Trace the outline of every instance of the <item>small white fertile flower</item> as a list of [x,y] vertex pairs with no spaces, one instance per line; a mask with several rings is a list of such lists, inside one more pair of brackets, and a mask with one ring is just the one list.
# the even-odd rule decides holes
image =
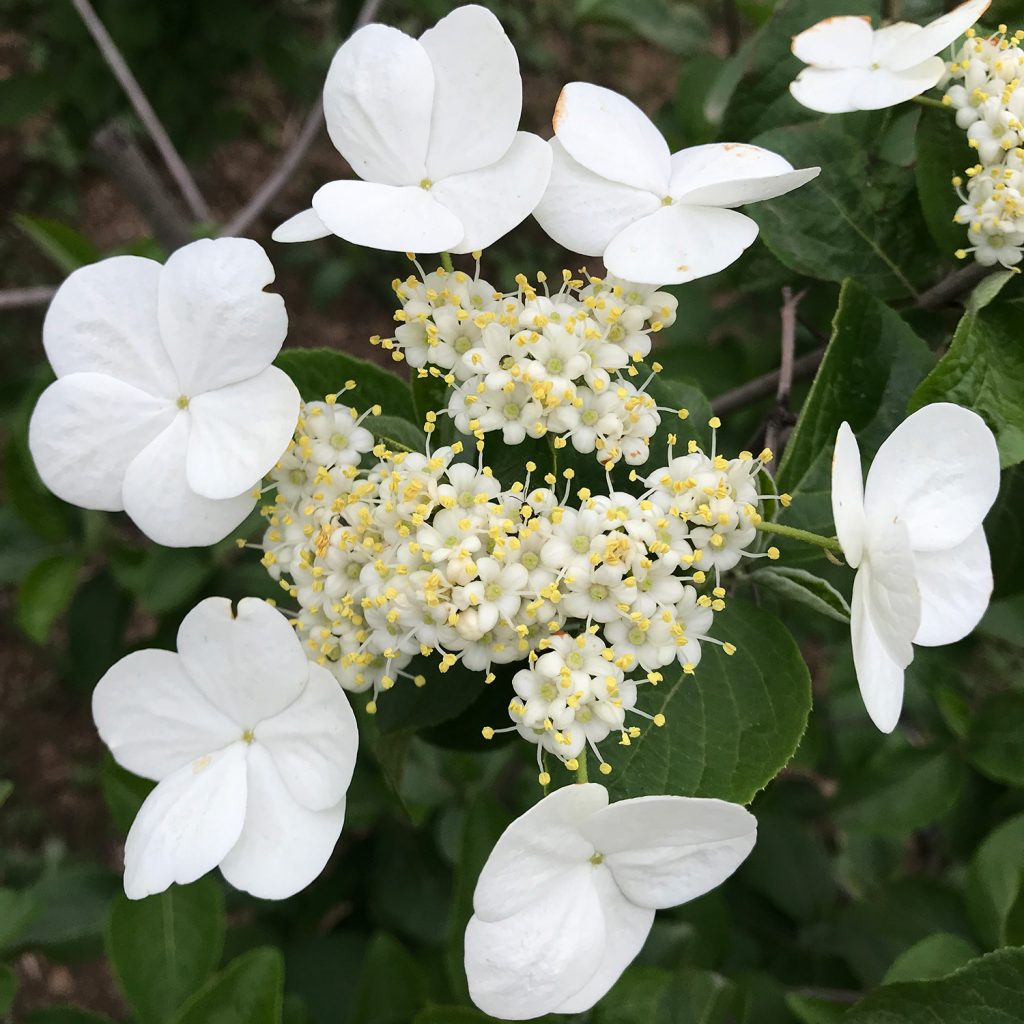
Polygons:
[[936,85],[946,72],[945,62],[937,55],[971,27],[988,8],[990,0],[969,0],[926,26],[901,21],[875,30],[867,16],[843,16],[827,18],[795,36],[792,45],[793,54],[808,65],[790,85],[790,93],[804,106],[827,114],[887,108],[909,100]]
[[993,434],[977,414],[953,404],[939,403],[922,408],[902,423],[879,448],[864,484],[858,444],[847,422],[838,432],[832,470],[832,506],[837,535],[848,564],[857,570],[853,591],[851,628],[855,669],[867,712],[881,731],[892,732],[902,707],[905,669],[913,659],[913,644],[933,647],[955,642],[970,633],[985,612],[993,586],[988,545],[981,525],[999,490],[999,455]]
[[345,815],[345,796],[355,763],[358,740],[356,722],[346,696],[328,671],[308,662],[300,642],[284,616],[255,597],[241,600],[235,615],[227,598],[208,598],[186,615],[177,634],[178,653],[148,649],[127,655],[107,672],[93,692],[93,715],[100,734],[120,766],[159,783],[143,804],[130,830],[125,849],[125,892],[132,900],[163,891],[173,883],[188,884],[218,866],[231,885],[265,899],[287,898],[311,883],[323,869],[340,835]]
[[252,491],[287,448],[298,418],[301,397],[286,374],[271,365],[287,333],[287,317],[281,296],[262,291],[275,278],[273,267],[260,245],[248,239],[226,238],[193,242],[174,253],[163,266],[149,259],[120,255],[74,271],[59,289],[49,308],[43,330],[44,347],[58,379],[40,396],[29,426],[29,447],[42,480],[58,497],[85,508],[126,512],[141,530],[158,543],[173,546],[210,545],[227,535],[247,517],[257,501]]
[[657,910],[681,905],[717,887],[734,872],[755,846],[757,820],[741,806],[714,799],[650,796],[608,804],[608,790],[597,784],[572,785],[552,793],[510,825],[498,841],[482,871],[474,895],[474,913],[465,934],[465,967],[472,1001],[486,1013],[503,1020],[528,1020],[550,1013],[581,1013],[596,1005],[643,947]]
[[324,185],[313,195],[312,206],[279,226],[272,236],[278,242],[305,241],[334,234],[361,246],[395,251],[467,253],[488,246],[524,220],[534,209],[548,180],[551,160],[547,145],[535,135],[517,131],[523,102],[518,56],[495,16],[483,7],[472,5],[458,8],[416,40],[391,27],[373,23],[356,32],[335,54],[324,88],[324,113],[332,142],[362,180],[338,180]]
[[732,208],[785,194],[816,177],[821,168],[795,170],[783,157],[756,146],[729,143],[697,146],[671,154],[663,136],[647,116],[629,100],[612,90],[576,81],[564,87],[552,118],[555,136],[550,143],[554,161],[547,190],[534,213],[544,230],[558,243],[577,253],[602,257],[610,273],[634,282],[657,285],[682,283],[718,272],[733,263],[757,237],[757,223]]

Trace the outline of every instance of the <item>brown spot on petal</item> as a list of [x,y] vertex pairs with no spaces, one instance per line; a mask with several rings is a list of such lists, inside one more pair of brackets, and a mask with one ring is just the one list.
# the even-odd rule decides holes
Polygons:
[[559,95],[552,117],[552,128],[557,133],[560,120],[564,117],[565,113],[566,94],[564,88]]

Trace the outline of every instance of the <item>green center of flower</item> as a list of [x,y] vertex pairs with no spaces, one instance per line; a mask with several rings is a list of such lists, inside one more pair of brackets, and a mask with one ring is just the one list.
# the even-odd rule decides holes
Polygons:
[[490,601],[494,601],[500,598],[503,593],[501,586],[496,583],[489,583],[485,589],[485,598]]
[[597,423],[599,416],[596,410],[590,409],[584,412],[581,417],[582,422],[587,426],[593,426]]
[[503,410],[504,416],[509,419],[517,419],[520,414],[520,406],[512,401],[504,405]]
[[590,538],[585,535],[578,535],[573,538],[571,544],[572,550],[578,554],[586,553],[590,547]]
[[560,373],[564,367],[563,361],[557,357],[552,357],[547,364],[547,369],[553,373]]
[[466,335],[457,337],[453,345],[454,349],[457,354],[461,355],[468,351],[473,346],[471,341]]
[[520,557],[520,562],[527,570],[532,571],[538,567],[540,560],[538,555],[534,552],[527,552]]
[[255,739],[254,733],[252,729],[248,729],[243,732],[241,739],[247,744],[252,744]]
[[604,585],[598,584],[592,584],[589,590],[590,598],[596,601],[603,601],[607,599],[609,592],[608,588]]
[[630,643],[636,646],[643,644],[646,640],[646,633],[639,627],[634,627],[629,632],[627,637]]
[[177,407],[183,410],[189,408],[190,400],[189,396],[182,394],[177,398],[176,403]]
[[423,178],[419,183],[420,187],[428,191],[432,186],[433,183],[431,179],[427,178]]
[[341,433],[335,433],[331,438],[331,443],[333,447],[343,449],[347,447],[349,438]]

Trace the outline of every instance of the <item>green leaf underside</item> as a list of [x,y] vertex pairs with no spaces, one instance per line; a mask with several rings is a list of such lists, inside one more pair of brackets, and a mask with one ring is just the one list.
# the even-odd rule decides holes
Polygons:
[[827,581],[799,567],[774,566],[751,573],[750,580],[753,584],[786,600],[801,604],[827,617],[846,623],[850,622],[850,608],[844,596]]
[[693,676],[666,672],[666,679],[656,687],[645,686],[645,711],[665,714],[667,724],[661,728],[645,723],[642,735],[627,747],[611,747],[607,752],[614,769],[608,783],[617,799],[655,793],[706,796],[746,803],[776,775],[791,758],[803,734],[811,704],[810,676],[793,638],[776,617],[735,599],[715,620],[715,636],[736,645],[737,652],[730,657],[710,643],[702,644],[702,659]]

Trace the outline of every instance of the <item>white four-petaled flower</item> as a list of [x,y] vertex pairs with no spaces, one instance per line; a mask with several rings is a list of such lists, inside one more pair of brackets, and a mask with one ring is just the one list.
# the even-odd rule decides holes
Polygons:
[[607,790],[599,784],[570,785],[551,794],[511,824],[498,841],[480,875],[474,895],[474,914],[465,934],[465,965],[471,996],[482,1011],[503,1020],[527,1020],[552,1012],[577,1013],[586,1011],[605,995],[643,946],[657,910],[677,906],[709,891],[729,877],[754,847],[757,820],[741,806],[717,800],[653,795],[609,804]]
[[459,7],[416,40],[391,27],[374,23],[358,31],[337,51],[324,86],[324,111],[331,140],[362,181],[340,180],[323,185],[313,197],[312,206],[279,226],[272,237],[279,242],[305,241],[334,234],[359,245],[396,251],[465,253],[484,248],[511,230],[533,211],[547,183],[551,160],[547,145],[535,135],[518,131],[522,102],[522,85],[516,52],[495,16],[483,7],[472,5]]
[[940,646],[962,639],[977,625],[987,606],[993,586],[989,549],[981,523],[999,493],[999,454],[993,434],[978,415],[954,404],[938,403],[921,408],[901,424],[879,448],[864,483],[857,440],[845,421],[837,436],[832,471],[832,506],[837,535],[848,564],[857,570],[853,591],[851,627],[854,660],[859,687],[868,713],[880,731],[891,732],[898,721],[903,701],[904,671],[913,659],[913,645]]
[[44,347],[58,379],[41,395],[30,422],[29,447],[42,480],[60,498],[85,508],[126,512],[151,539],[169,546],[207,545],[220,540],[243,521],[257,501],[252,491],[286,449],[298,419],[300,395],[286,374],[271,365],[287,333],[287,316],[281,296],[262,290],[274,280],[274,269],[261,247],[250,239],[228,238],[193,242],[174,253],[163,266],[152,260],[131,256],[116,256],[74,271],[54,296],[43,327]]
[[218,866],[229,883],[262,898],[281,899],[300,891],[321,873],[340,835],[345,815],[345,796],[355,763],[358,740],[355,718],[342,689],[327,670],[309,662],[301,643],[283,615],[259,599],[243,598],[234,614],[227,598],[208,598],[186,615],[177,634],[178,653],[148,649],[127,655],[107,672],[93,692],[93,715],[101,737],[122,767],[159,783],[143,804],[130,830],[125,849],[125,892],[133,900],[162,891],[174,882],[189,883]]
[[588,256],[602,256],[609,272],[633,282],[661,285],[682,283],[718,272],[733,263],[758,235],[757,223],[732,208],[785,194],[817,176],[820,168],[795,169],[781,156],[756,146],[729,143],[697,146],[672,154],[659,130],[634,103],[612,90],[577,81],[564,86],[553,117],[555,136],[550,142],[554,162],[548,187],[534,214],[544,229],[559,245]]
[[827,114],[886,108],[911,99],[936,85],[947,71],[945,61],[937,55],[973,25],[989,6],[990,0],[969,0],[926,26],[901,21],[873,31],[870,18],[865,16],[841,16],[827,18],[795,36],[792,45],[793,54],[808,65],[790,85],[791,94],[804,106]]

